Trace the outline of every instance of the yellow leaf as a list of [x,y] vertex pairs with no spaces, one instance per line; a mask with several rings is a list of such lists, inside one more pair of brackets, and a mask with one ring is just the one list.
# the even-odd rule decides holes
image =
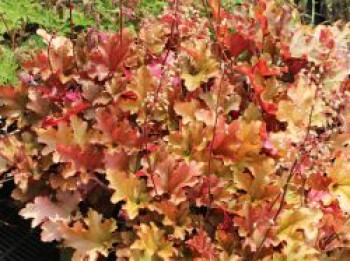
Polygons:
[[137,234],[139,239],[135,241],[131,247],[131,249],[139,250],[144,251],[144,254],[150,258],[157,256],[161,257],[165,260],[170,260],[171,256],[172,258],[176,252],[176,249],[172,245],[172,243],[167,240],[164,235],[164,232],[157,227],[152,221],[149,226],[144,224],[140,224],[140,228]]
[[72,115],[70,119],[72,129],[75,143],[79,145],[81,147],[85,146],[89,138],[88,131],[87,132],[88,126],[87,122],[82,120],[75,115]]
[[[237,170],[235,173],[235,182],[238,188],[247,191],[252,200],[274,197],[278,189],[273,189],[272,184],[271,176],[275,171],[275,163],[272,158],[268,158],[261,156],[263,157],[258,157],[251,161],[243,163],[241,166],[237,166]],[[252,175],[243,171],[246,167],[251,171]]]
[[[286,243],[288,244],[283,248],[282,253],[274,253],[272,261],[319,261],[319,252],[313,247],[303,243],[303,242],[296,240],[290,240]],[[264,259],[264,261],[267,261],[272,259]]]
[[174,232],[172,233],[173,237],[178,238],[183,240],[185,238],[186,232],[191,230],[191,220],[189,217],[190,213],[189,212],[189,203],[186,201],[177,206],[177,205],[169,201],[160,201],[155,203],[149,207],[151,211],[156,211],[159,213],[164,215],[163,224],[173,228]]
[[109,249],[115,241],[112,234],[117,228],[115,219],[102,220],[102,215],[100,215],[94,210],[90,209],[88,213],[88,217],[82,222],[75,222],[72,228],[65,224],[62,225],[62,236],[64,245],[75,249],[73,260],[85,260],[85,258],[90,261],[97,260],[99,254],[106,256],[108,255]]
[[124,208],[131,219],[135,218],[138,214],[139,209],[145,206],[148,201],[148,196],[144,193],[146,189],[146,185],[143,180],[140,180],[132,174],[129,174],[123,171],[111,170],[107,170],[106,175],[107,175],[107,179],[110,183],[110,187],[114,190],[111,200],[114,204],[121,201],[126,201]]
[[47,146],[43,149],[42,153],[43,155],[47,155],[55,151],[56,149],[56,145],[58,144],[67,145],[71,143],[75,139],[71,130],[65,122],[61,122],[58,126],[58,127],[57,131],[54,127],[50,127],[46,129],[40,128],[36,130],[36,131],[38,135],[38,141],[45,144]]
[[301,208],[298,209],[289,209],[285,211],[280,215],[279,220],[279,227],[277,231],[277,236],[280,241],[285,240],[288,242],[292,238],[298,237],[298,231],[302,231],[305,238],[306,242],[313,242],[316,238],[318,230],[317,225],[318,221],[322,218],[322,213],[319,209]]
[[37,128],[36,132],[38,136],[38,141],[46,145],[46,146],[42,151],[42,155],[47,155],[53,153],[53,158],[54,162],[58,162],[60,157],[58,152],[56,150],[56,145],[77,145],[83,148],[90,140],[93,135],[92,130],[88,131],[88,124],[84,121],[75,115],[70,117],[70,122],[69,124],[63,121],[59,123],[57,129],[53,127],[43,128]]
[[217,135],[224,137],[215,140],[214,149],[214,154],[219,154],[236,161],[251,159],[253,159],[258,156],[263,146],[263,140],[261,136],[261,132],[264,127],[261,121],[255,121],[247,122],[241,119],[234,121],[227,126],[227,130],[223,129],[218,129]]
[[[135,113],[140,110],[142,111],[144,109],[143,105],[147,102],[146,100],[150,94],[154,92],[157,86],[155,80],[152,76],[149,70],[146,66],[142,66],[137,70],[132,82],[127,86],[126,92],[120,93],[119,100],[121,108],[125,111],[130,111],[131,113]],[[127,96],[132,96],[130,97]]]
[[153,52],[157,54],[159,54],[163,49],[166,43],[166,38],[170,31],[168,27],[164,24],[157,22],[157,20],[152,20],[150,23],[142,27],[139,34],[140,38],[149,49]]
[[195,118],[195,113],[199,106],[199,102],[195,100],[188,102],[179,102],[175,104],[174,109],[176,113],[182,117],[182,121],[184,125],[185,124],[192,122]]
[[323,127],[326,123],[326,118],[325,113],[327,112],[327,108],[324,103],[321,99],[315,97],[316,87],[315,85],[311,85],[306,77],[307,76],[300,76],[296,85],[288,89],[288,96],[290,99],[279,102],[277,114],[277,119],[284,122],[288,122],[288,127],[287,131],[292,134],[293,141],[299,141],[303,138],[305,134],[305,130],[309,123],[309,116],[311,113],[311,126],[318,127]]
[[261,112],[258,106],[254,103],[249,103],[249,104],[247,108],[244,112],[243,117],[245,121],[249,122],[261,120],[262,117]]
[[328,175],[332,178],[332,182],[329,187],[331,191],[335,194],[338,199],[341,208],[345,211],[349,212],[350,210],[350,165],[349,160],[345,157],[340,157],[335,160],[332,166],[330,166],[327,170]]
[[[217,75],[218,71],[218,64],[216,60],[212,56],[210,49],[204,41],[197,41],[189,44],[184,48],[192,57],[185,60],[181,77],[185,81],[185,85],[188,91],[193,91],[200,87],[201,83],[207,82],[211,78]],[[195,56],[192,54],[196,54]]]
[[201,161],[206,153],[206,149],[208,141],[212,138],[212,134],[206,130],[203,123],[197,121],[193,121],[187,125],[183,126],[181,131],[176,132],[172,132],[169,137],[169,150],[186,158],[190,160],[194,160]]

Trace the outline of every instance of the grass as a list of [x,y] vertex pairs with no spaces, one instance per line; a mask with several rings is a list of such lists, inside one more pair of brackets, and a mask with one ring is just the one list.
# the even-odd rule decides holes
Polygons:
[[15,59],[13,51],[6,47],[1,47],[0,52],[0,69],[1,67],[0,74],[0,83],[5,84],[13,84],[17,82],[17,79],[16,72],[19,66]]
[[[35,28],[39,27],[59,34],[66,35],[70,35],[70,9],[66,6],[58,6],[50,5],[47,0],[0,0],[0,46],[1,50],[0,59],[0,84],[15,84],[17,81],[16,72],[20,68],[18,56],[26,53],[43,46],[41,41],[35,36],[35,29],[27,29],[32,27]],[[118,30],[119,5],[112,0],[95,0],[89,4],[83,4],[83,0],[71,0],[76,5],[72,11],[72,15],[74,23],[74,30],[79,31],[84,30],[90,27],[96,27],[102,30],[113,31]],[[167,0],[140,0],[139,5],[134,9],[138,16],[151,15],[155,16],[159,14],[167,4]],[[126,25],[133,27],[135,26],[135,21],[126,21]]]

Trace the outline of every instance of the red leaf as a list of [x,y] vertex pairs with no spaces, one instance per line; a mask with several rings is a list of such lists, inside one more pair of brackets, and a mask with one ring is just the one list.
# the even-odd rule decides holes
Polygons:
[[16,99],[19,93],[16,89],[11,86],[0,86],[1,89],[0,96],[1,99],[7,99],[11,100]]
[[271,203],[265,203],[262,205],[255,205],[248,203],[246,203],[245,207],[240,209],[236,216],[235,216],[233,220],[236,227],[239,227],[241,231],[245,231],[246,235],[250,235],[257,230],[264,231],[268,225],[270,220],[272,220],[277,210],[272,207]]
[[97,125],[100,130],[110,139],[122,145],[133,147],[139,147],[142,143],[143,139],[142,137],[136,128],[131,127],[127,120],[123,118],[119,119],[111,114],[111,113],[106,110],[99,110],[96,114]]
[[90,107],[90,103],[84,102],[79,102],[69,109],[67,111],[65,114],[64,118],[67,119],[71,118],[70,117],[70,116],[78,114],[83,111]]
[[[167,193],[170,197],[170,201],[171,201],[177,204],[181,202],[186,200],[186,188],[190,187],[194,187],[199,181],[199,177],[201,174],[201,165],[194,162],[186,163],[184,162],[176,163],[171,159],[167,158],[158,163],[155,169],[155,174],[153,178],[157,193],[160,194]],[[151,187],[153,184],[151,181]]]
[[303,59],[298,58],[294,58],[290,57],[291,58],[286,58],[284,61],[288,68],[290,73],[294,75],[298,74],[301,70],[301,69],[305,68],[308,62],[307,59],[303,58]]
[[224,38],[224,44],[229,51],[232,56],[236,57],[240,54],[246,50],[251,54],[255,52],[256,48],[255,42],[251,40],[239,33],[229,33],[228,35],[226,34]]
[[334,37],[332,32],[329,28],[325,28],[321,30],[320,35],[320,40],[323,45],[330,49],[333,49],[335,45]]
[[47,117],[43,119],[41,127],[45,129],[49,127],[54,127],[59,125],[57,124],[59,124],[61,120],[48,117]]
[[111,153],[105,153],[104,160],[106,169],[116,170],[123,171],[128,171],[130,156],[125,152],[126,151],[122,149]]
[[210,238],[205,231],[201,229],[198,233],[198,234],[193,237],[189,240],[187,241],[187,245],[194,251],[196,252],[197,256],[197,257],[204,258],[208,260],[216,260],[218,252],[215,249],[215,247]]
[[253,74],[255,74],[257,73],[264,77],[275,76],[277,76],[281,74],[281,70],[279,69],[270,69],[268,66],[266,61],[262,58],[253,66],[252,70]]
[[59,118],[55,118],[49,117],[45,118],[42,123],[42,127],[45,128],[52,126],[52,127],[57,126],[60,122],[67,121],[65,122],[69,121],[70,117],[74,115],[76,115],[82,112],[91,106],[89,103],[85,102],[80,102],[78,103],[69,109],[67,111],[63,116]]
[[114,73],[121,65],[127,56],[129,51],[130,45],[132,43],[133,39],[130,32],[125,29],[122,32],[122,37],[119,33],[113,34],[99,34],[100,44],[92,50],[89,57],[88,72],[89,75],[94,78],[97,76],[98,79],[101,80],[105,79],[110,73]]
[[135,92],[131,91],[125,91],[127,92],[123,92],[120,96],[121,98],[128,99],[135,101],[137,100],[137,96]]
[[101,155],[99,151],[95,150],[91,147],[86,148],[82,149],[78,146],[69,146],[58,144],[56,148],[58,152],[66,161],[73,162],[75,163],[77,169],[83,167],[87,169],[92,170],[96,169],[102,166],[102,159]]

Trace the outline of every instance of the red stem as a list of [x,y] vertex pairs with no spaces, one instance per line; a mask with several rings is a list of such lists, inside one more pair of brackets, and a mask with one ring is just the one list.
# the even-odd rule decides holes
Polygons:
[[[157,189],[155,185],[154,176],[154,166],[152,166],[149,154],[148,153],[148,131],[147,124],[148,126],[149,117],[148,102],[146,102],[145,107],[145,121],[143,131],[143,136],[146,140],[144,147],[147,162],[150,168],[150,175],[152,183],[153,186],[155,190],[156,196],[159,196]],[[162,61],[161,66],[161,70],[162,70],[160,78],[154,95],[154,99],[153,104],[156,104],[158,99],[163,79],[165,75],[165,65],[170,53],[170,48],[168,48],[165,56]],[[177,26],[177,21],[173,21],[171,27],[171,33],[169,39],[172,39],[174,34],[174,28],[176,24]],[[175,0],[175,17],[177,17],[178,7],[178,0]]]
[[[282,211],[283,208],[285,204],[285,198],[289,188],[289,185],[295,173],[295,169],[298,164],[299,159],[295,159],[288,175],[286,183],[283,188],[283,193],[280,202],[279,207],[276,213],[273,218],[273,223],[268,226],[270,227],[267,228],[263,238],[259,245],[257,252],[254,255],[252,259],[253,261],[257,259],[263,247],[263,245],[267,238],[267,236],[270,231],[272,227],[272,224],[274,224]],[[309,116],[308,121],[308,123],[305,137],[301,145],[301,151],[305,145],[305,144],[309,136],[311,125],[312,116],[314,111],[314,105],[312,105]],[[303,162],[299,162],[300,165]]]
[[208,189],[209,205],[207,209],[206,216],[207,219],[209,216],[210,211],[212,203],[211,184],[210,178],[211,172],[213,153],[213,148],[215,140],[217,126],[219,113],[219,108],[221,96],[223,80],[225,72],[225,68],[222,72],[222,75],[220,79],[219,87],[216,104],[215,109],[215,117],[213,131],[212,139],[210,145],[209,151],[208,170],[207,174],[208,178]]
[[[223,79],[226,71],[225,68],[222,70],[222,74],[220,80],[218,94],[216,103],[215,108],[215,116],[212,139],[210,145],[210,149],[208,163],[208,171],[207,175],[208,179],[208,189],[209,205],[207,209],[206,216],[207,220],[209,216],[212,203],[211,185],[211,181],[210,179],[212,163],[213,153],[213,147],[215,140],[217,125],[218,118],[219,114],[219,108],[221,96]],[[217,33],[219,28],[221,20],[220,17],[221,4],[221,0],[219,0],[218,11],[218,18],[216,22],[216,27]],[[220,44],[216,38],[216,42],[220,50],[221,51],[222,51],[222,47],[221,49]],[[206,0],[202,0],[204,6],[207,14],[207,8],[204,2]],[[220,58],[220,68],[222,65],[222,61]],[[211,21],[212,28],[215,29],[213,25]],[[231,66],[233,62],[234,61],[231,61]]]
[[53,73],[53,69],[50,57],[50,51],[52,43],[53,39],[54,41],[55,36],[53,34],[53,37],[52,35],[48,44],[48,52],[47,50],[48,57],[48,61],[50,70],[52,75],[53,75],[54,71]]
[[121,47],[122,49],[123,39],[122,31],[123,27],[123,0],[120,0],[119,3],[119,27],[120,39]]
[[69,0],[69,11],[70,27],[70,35],[71,39],[73,39],[74,31],[73,15],[72,14],[73,9],[73,5],[71,1],[72,0]]

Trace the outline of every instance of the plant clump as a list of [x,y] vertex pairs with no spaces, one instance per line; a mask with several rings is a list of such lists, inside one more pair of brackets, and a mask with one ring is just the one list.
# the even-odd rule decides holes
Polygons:
[[210,0],[208,5],[200,6],[196,0],[174,0],[156,17],[143,18],[137,33],[125,28],[113,33],[92,29],[78,36],[77,41],[39,29],[38,33],[46,44],[45,48],[23,63],[23,71],[16,86],[2,85],[0,95],[0,114],[4,121],[0,138],[0,170],[4,182],[13,179],[15,186],[12,196],[23,206],[19,213],[25,218],[32,219],[32,227],[41,227],[42,241],[56,241],[74,250],[73,260],[95,260],[108,256],[124,260],[345,260],[350,257],[349,247],[350,173],[349,147],[350,137],[349,24],[339,23],[329,26],[308,27],[300,24],[293,7],[268,0],[244,1],[226,10],[219,0]]

